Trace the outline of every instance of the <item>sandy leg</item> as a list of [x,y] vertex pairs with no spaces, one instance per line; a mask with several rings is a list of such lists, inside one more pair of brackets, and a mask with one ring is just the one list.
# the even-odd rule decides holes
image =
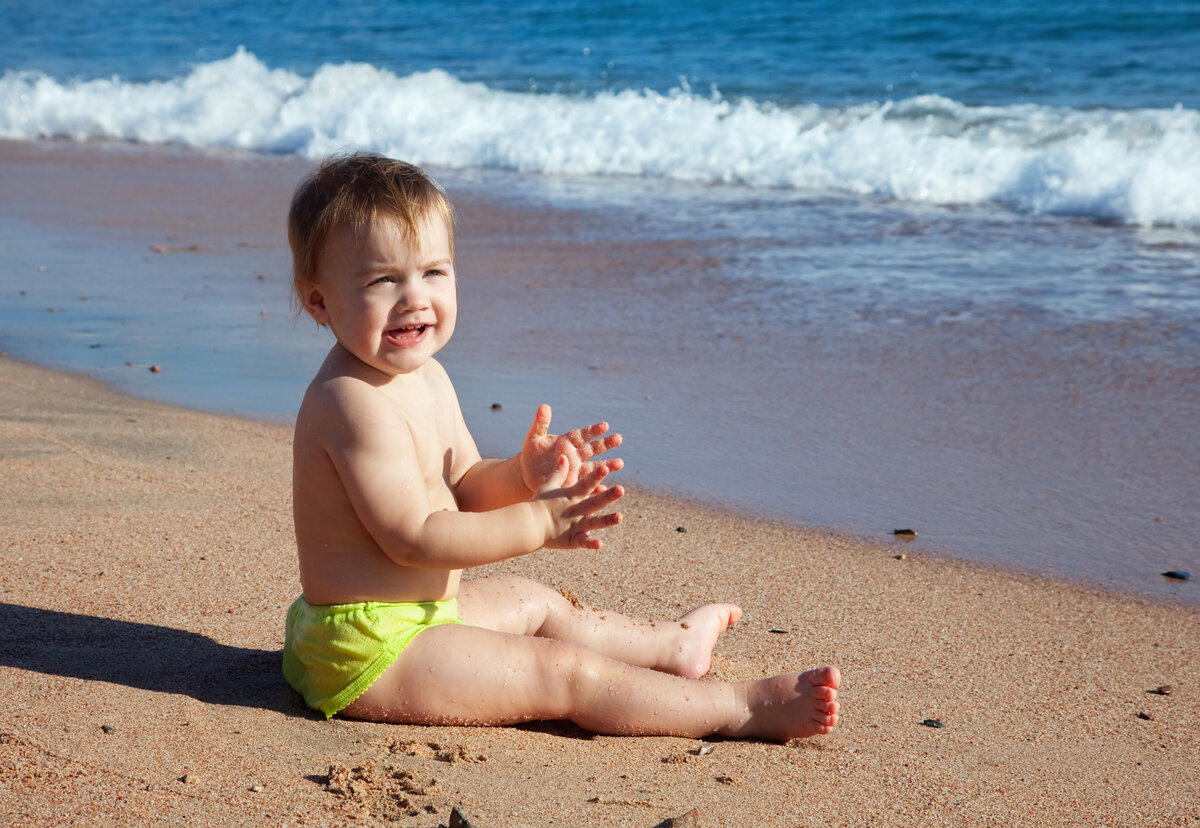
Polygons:
[[689,678],[699,678],[710,670],[712,650],[719,636],[742,616],[742,610],[734,604],[711,604],[696,608],[675,621],[648,621],[583,606],[539,582],[517,577],[501,577],[463,581],[459,598],[460,611],[468,623],[500,632],[541,637],[582,645],[615,660]]
[[715,734],[780,741],[829,732],[837,720],[836,669],[827,668],[748,683],[697,681],[619,662],[576,644],[537,637],[499,633],[473,626],[444,625],[421,632],[382,676],[342,713],[347,717],[409,723],[469,725],[501,725],[540,719],[568,719],[593,732],[617,735],[668,735],[695,737]]
[[711,666],[712,651],[720,635],[739,620],[743,614],[741,608],[735,605],[723,603],[705,605],[694,609],[678,619],[680,631],[664,662],[655,668],[687,678],[698,678],[708,673]]

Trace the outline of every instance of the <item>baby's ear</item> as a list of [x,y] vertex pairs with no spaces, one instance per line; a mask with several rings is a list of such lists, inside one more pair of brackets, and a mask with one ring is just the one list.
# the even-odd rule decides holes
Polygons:
[[326,325],[329,321],[329,314],[325,304],[324,296],[318,287],[314,287],[310,288],[307,294],[303,296],[302,301],[305,311],[320,325]]

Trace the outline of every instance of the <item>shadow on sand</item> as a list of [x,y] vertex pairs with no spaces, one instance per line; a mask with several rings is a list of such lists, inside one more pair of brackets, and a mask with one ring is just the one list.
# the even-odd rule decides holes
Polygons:
[[310,713],[282,677],[280,651],[225,646],[197,633],[156,625],[28,607],[0,602],[0,665],[66,677],[119,684],[150,691],[189,696],[206,703],[267,709],[289,715],[308,717]]

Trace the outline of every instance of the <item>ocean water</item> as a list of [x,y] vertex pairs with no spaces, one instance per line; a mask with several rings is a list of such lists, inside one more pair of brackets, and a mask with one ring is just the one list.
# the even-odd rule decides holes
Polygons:
[[394,3],[0,3],[0,137],[181,143],[318,157],[345,148],[370,148],[432,166],[513,170],[532,174],[619,176],[829,192],[939,204],[997,204],[1020,211],[1147,225],[1197,226],[1200,217],[1200,4],[1101,2],[796,3],[555,3],[526,1],[514,4]]
[[[895,525],[916,525],[935,551],[1198,603],[1194,587],[1162,581],[1161,570],[1200,567],[1200,129],[1200,2],[772,2],[514,3],[374,2],[0,3],[0,138],[37,144],[197,151],[258,172],[264,163],[292,172],[329,153],[370,148],[430,167],[458,194],[528,217],[530,270],[594,298],[587,329],[637,331],[621,344],[566,324],[560,339],[612,356],[586,365],[589,406],[562,405],[563,416],[608,417],[621,426],[646,483],[771,515],[882,536]],[[35,232],[16,214],[5,218],[6,256],[0,267],[0,346],[15,356],[96,373],[123,388],[189,405],[281,419],[291,412],[324,340],[292,326],[272,285],[287,259],[265,239],[205,260],[204,284],[175,309],[134,277],[149,261],[123,259],[128,234]],[[453,356],[466,409],[504,397],[504,416],[472,424],[483,448],[501,452],[523,428],[507,412],[542,401],[544,388],[577,385],[577,366],[556,350],[529,359],[480,308]],[[123,274],[109,290],[89,279],[87,307],[70,301],[86,288],[26,278],[40,268]],[[509,231],[470,223],[462,254],[480,271]],[[544,252],[570,243],[624,266],[592,271],[585,256],[565,263]],[[188,368],[153,378],[120,370],[124,361],[165,360]],[[247,284],[232,277],[248,262],[268,279]],[[555,326],[530,312],[513,330]],[[193,263],[176,256],[169,268],[181,281]],[[681,440],[675,408],[692,416]],[[12,173],[0,187],[36,186]]]

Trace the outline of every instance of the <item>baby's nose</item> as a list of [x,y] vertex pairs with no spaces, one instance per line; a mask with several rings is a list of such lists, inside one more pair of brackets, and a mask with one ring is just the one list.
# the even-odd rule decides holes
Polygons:
[[403,310],[416,309],[423,309],[429,305],[429,293],[423,280],[408,280],[404,282],[404,287],[397,299],[396,307]]

